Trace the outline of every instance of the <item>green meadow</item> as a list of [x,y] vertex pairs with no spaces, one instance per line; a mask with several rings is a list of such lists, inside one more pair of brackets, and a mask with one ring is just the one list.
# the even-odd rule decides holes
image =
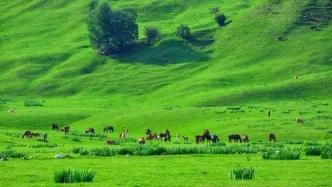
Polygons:
[[[66,169],[93,170],[95,174],[92,182],[64,184],[71,186],[332,186],[332,25],[332,2],[328,0],[205,0],[104,0],[115,10],[132,9],[136,11],[139,30],[139,44],[123,53],[111,56],[101,56],[90,45],[87,23],[90,0],[0,0],[0,186],[57,186],[62,184],[55,183],[55,173]],[[167,143],[154,140],[140,146],[136,140],[140,137],[146,137],[145,132],[149,127],[155,134],[169,129],[173,140]],[[232,179],[230,172],[238,166],[255,169],[254,179],[238,180]],[[145,27],[155,27],[161,32],[160,39],[152,46],[143,45]],[[219,137],[220,143],[195,143],[195,136],[203,133],[205,128]],[[176,28],[181,24],[189,25],[194,40],[185,41],[175,36]],[[227,16],[228,25],[218,27],[210,10],[216,7]],[[227,137],[231,134],[249,135],[250,143],[230,143]],[[67,136],[61,131],[52,131],[51,123],[71,126]],[[22,140],[22,133],[27,130],[40,133],[40,137]],[[114,133],[104,133],[103,128],[108,125],[114,126]],[[128,137],[124,140],[119,138],[122,129],[128,129]],[[97,134],[90,136],[85,134],[86,128],[94,128]],[[268,142],[268,133],[276,134],[276,143]],[[114,140],[116,145],[105,145],[107,139]],[[64,159],[55,159],[58,154],[66,155]],[[187,143],[183,141],[183,136],[190,138]],[[47,141],[43,142],[43,135],[47,133]],[[303,119],[303,124],[297,122],[296,118]],[[266,115],[271,110],[271,116]]]

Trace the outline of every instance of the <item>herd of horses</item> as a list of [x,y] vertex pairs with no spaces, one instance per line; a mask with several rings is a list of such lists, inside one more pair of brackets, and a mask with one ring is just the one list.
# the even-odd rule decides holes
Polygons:
[[[171,142],[171,134],[169,129],[166,129],[165,132],[158,133],[154,133],[151,129],[145,129],[145,137],[138,137],[138,143],[141,145],[145,144],[146,140],[150,141],[155,140],[160,141]],[[210,143],[219,143],[219,138],[216,134],[211,134],[209,130],[205,129],[202,135],[195,135],[195,140],[196,144],[205,142]],[[249,143],[249,135],[231,134],[228,137],[229,142]],[[52,123],[50,128],[54,131],[60,131],[64,132],[64,134],[68,135],[70,130],[70,125],[65,125],[62,129],[58,124]],[[22,134],[22,139],[26,138],[41,137],[40,133],[30,131],[32,130],[27,130]],[[89,136],[95,135],[95,128],[87,128],[84,133]],[[123,128],[119,136],[120,139],[124,139],[127,138],[128,130]],[[276,135],[273,133],[268,133],[268,140],[271,142],[276,142]],[[104,126],[104,133],[114,132],[114,126]],[[106,139],[105,144],[112,145],[116,144],[115,140]],[[189,143],[189,138],[185,136],[182,136],[184,143]],[[47,132],[43,136],[43,140],[47,143]],[[177,142],[181,136],[177,134],[176,136]]]

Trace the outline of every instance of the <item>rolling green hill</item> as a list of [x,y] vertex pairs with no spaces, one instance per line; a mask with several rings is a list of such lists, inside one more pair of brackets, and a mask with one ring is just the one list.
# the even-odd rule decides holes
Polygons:
[[[0,88],[1,102],[0,109],[4,111],[1,115],[1,127],[46,129],[52,121],[75,124],[78,128],[93,126],[100,128],[107,123],[114,123],[118,126],[129,126],[138,134],[143,128],[151,126],[160,130],[169,126],[179,131],[184,127],[184,131],[190,133],[200,132],[203,126],[230,132],[236,128],[254,133],[263,126],[247,130],[249,125],[262,124],[261,118],[265,116],[266,109],[272,108],[283,122],[275,122],[275,126],[264,130],[279,129],[287,135],[293,127],[279,127],[283,124],[293,124],[296,116],[305,116],[310,124],[323,123],[324,132],[317,130],[317,136],[322,136],[329,127],[326,118],[331,112],[330,107],[332,88],[332,52],[331,0],[308,0],[298,1],[266,0],[212,1],[190,0],[107,0],[113,9],[126,9],[131,8],[137,10],[141,39],[143,27],[152,26],[159,28],[162,34],[162,39],[152,47],[141,46],[120,55],[111,57],[100,56],[90,47],[86,22],[89,2],[85,0],[66,1],[26,0],[21,1],[1,0],[0,5]],[[174,36],[175,28],[181,24],[186,24],[190,26],[196,39],[191,42],[184,42]],[[230,23],[224,27],[219,28],[209,10],[215,6],[228,16]],[[240,106],[244,114],[232,116],[226,106]],[[42,102],[44,107],[27,107],[22,104],[30,99]],[[17,108],[17,113],[14,118],[5,112],[10,108]],[[323,110],[324,116],[318,119],[315,115],[318,110]],[[317,126],[313,126],[304,131],[310,132]],[[207,116],[200,113],[206,108]],[[302,132],[296,132],[294,136],[298,136]],[[253,115],[250,108],[258,114]]]

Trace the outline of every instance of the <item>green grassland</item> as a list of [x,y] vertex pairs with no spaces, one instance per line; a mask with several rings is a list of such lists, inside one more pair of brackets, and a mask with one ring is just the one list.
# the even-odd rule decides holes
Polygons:
[[[225,142],[230,133],[248,134],[252,143],[266,143],[269,131],[277,134],[277,141],[287,145],[298,142],[302,149],[306,142],[330,143],[332,139],[332,54],[331,1],[327,0],[237,0],[208,0],[106,0],[114,10],[132,8],[137,11],[141,41],[144,28],[150,26],[158,28],[162,34],[161,40],[152,46],[138,45],[125,53],[110,57],[100,56],[90,47],[86,22],[90,0],[24,0],[20,1],[0,0],[0,150],[12,150],[23,151],[31,157],[27,160],[11,159],[7,162],[0,162],[0,186],[54,186],[53,175],[56,170],[63,168],[93,168],[96,172],[96,178],[92,184],[98,186],[288,186],[331,186],[332,170],[331,161],[314,156],[303,156],[296,161],[262,160],[260,153],[245,155],[209,155],[119,156],[108,158],[79,156],[71,152],[73,147],[102,148],[106,138],[117,139],[121,128],[128,128],[129,141],[117,146],[135,146],[137,137],[144,136],[145,128],[150,128],[155,132],[161,132],[168,128],[173,135],[189,136],[189,146],[194,146],[194,136],[203,132],[207,128]],[[228,172],[239,164],[256,167],[257,175],[252,181],[235,181],[230,179]],[[48,144],[35,140],[21,140],[21,133],[27,129],[50,135]],[[187,42],[175,37],[174,32],[179,24],[187,24],[191,29],[195,40]],[[231,22],[223,27],[218,27],[208,9],[218,6]],[[66,136],[59,132],[51,132],[50,123],[70,124],[71,134]],[[81,136],[88,127],[96,128],[97,137]],[[115,127],[115,133],[105,135],[102,131],[103,127],[110,124]],[[60,153],[70,154],[73,159],[55,160],[54,155]],[[298,125],[295,120],[298,116],[304,119],[304,125]],[[177,147],[179,143],[173,142],[162,146]],[[267,117],[268,109],[272,111],[271,119]],[[11,109],[15,109],[16,113],[7,113]],[[283,41],[275,40],[281,36]],[[308,19],[308,14],[314,18]]]

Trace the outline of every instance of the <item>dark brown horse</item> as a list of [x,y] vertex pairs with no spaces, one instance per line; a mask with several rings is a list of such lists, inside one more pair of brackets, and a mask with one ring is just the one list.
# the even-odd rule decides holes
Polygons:
[[148,135],[152,133],[152,130],[150,129],[146,129],[145,132],[146,135]]
[[94,135],[95,133],[95,132],[94,128],[87,128],[85,131],[86,134],[89,135]]
[[106,139],[105,144],[110,145],[115,145],[117,143],[113,140],[107,140]]
[[156,139],[158,139],[158,137],[157,133],[152,133],[152,131],[150,131],[146,138],[146,140],[151,140],[149,141]]
[[245,143],[249,143],[249,139],[248,135],[243,135],[242,138],[242,142]]
[[270,143],[271,141],[276,142],[276,135],[273,133],[269,133],[269,139]]
[[27,130],[23,133],[22,138],[22,139],[25,138],[32,138],[32,131],[28,130]]
[[164,141],[167,142],[167,141],[170,142],[171,140],[171,135],[169,130],[167,128],[165,132],[166,133],[160,133],[159,135],[159,139],[162,140],[163,140],[164,137]]
[[197,135],[196,134],[195,139],[196,144],[200,144],[199,143],[204,141],[204,137],[201,135]]
[[229,140],[229,142],[238,142],[242,143],[242,140],[240,135],[238,134],[232,134],[228,136]]
[[32,132],[31,135],[31,137],[40,137],[40,134],[38,133]]
[[51,126],[52,130],[59,130],[59,125],[54,123],[52,123]]
[[114,132],[114,130],[113,126],[108,126],[104,127],[104,132]]
[[219,139],[217,135],[211,135],[210,138],[211,136],[211,141],[214,143],[218,143],[219,141]]
[[144,137],[140,137],[139,139],[138,137],[138,142],[140,145],[144,145],[145,144],[145,140]]
[[303,125],[304,124],[304,120],[302,118],[298,117],[297,116],[296,121],[298,124]]
[[69,134],[70,126],[68,126],[68,125],[63,128],[65,134]]

